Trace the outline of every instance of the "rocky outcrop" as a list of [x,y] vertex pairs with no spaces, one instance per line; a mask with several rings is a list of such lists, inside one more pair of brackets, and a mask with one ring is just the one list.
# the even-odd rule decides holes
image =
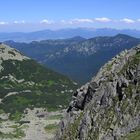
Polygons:
[[16,60],[21,61],[31,59],[21,54],[18,50],[11,48],[8,46],[2,43],[0,43],[0,71],[4,69],[3,68],[1,65],[3,61],[8,60]]
[[61,122],[59,131],[56,137],[57,140],[117,140],[122,138],[128,134],[133,132],[140,128],[140,46],[136,46],[138,47],[132,49],[128,51],[124,51],[118,55],[102,67],[98,73],[96,77],[93,78],[90,82],[83,86],[79,89],[73,94],[73,98],[68,108],[64,118]]
[[21,61],[28,59],[26,60],[31,59],[23,55],[17,50],[8,46],[4,44],[0,44],[0,59],[5,60],[10,60],[8,59],[12,60],[16,60]]

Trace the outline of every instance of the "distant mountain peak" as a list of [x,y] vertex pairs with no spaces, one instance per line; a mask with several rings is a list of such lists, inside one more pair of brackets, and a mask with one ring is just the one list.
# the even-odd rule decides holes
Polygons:
[[129,38],[133,38],[133,37],[128,35],[119,33],[119,35],[118,33],[115,37],[114,35],[114,38],[123,38],[128,39]]
[[75,41],[73,40],[78,41],[82,41],[87,40],[83,37],[79,36],[75,36],[66,40],[72,40]]

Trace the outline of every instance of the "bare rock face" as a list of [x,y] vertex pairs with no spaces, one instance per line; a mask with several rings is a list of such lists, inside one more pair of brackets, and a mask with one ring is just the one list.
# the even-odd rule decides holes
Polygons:
[[93,78],[90,82],[83,86],[79,89],[73,94],[73,98],[68,108],[64,120],[60,124],[60,128],[58,133],[56,136],[56,140],[117,140],[122,138],[128,134],[135,131],[140,128],[140,46],[136,46],[138,47],[132,49],[128,51],[124,51],[118,55],[102,67],[98,73],[96,77]]

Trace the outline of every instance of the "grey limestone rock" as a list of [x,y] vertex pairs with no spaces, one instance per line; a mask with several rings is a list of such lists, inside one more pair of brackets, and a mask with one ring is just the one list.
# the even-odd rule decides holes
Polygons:
[[140,128],[140,79],[139,81],[140,73],[140,46],[127,51],[125,50],[103,66],[97,74],[90,82],[83,86],[74,93],[74,97],[70,104],[67,111],[66,116],[62,121],[58,134],[55,139],[60,140],[118,140],[122,137],[134,131],[138,128]]

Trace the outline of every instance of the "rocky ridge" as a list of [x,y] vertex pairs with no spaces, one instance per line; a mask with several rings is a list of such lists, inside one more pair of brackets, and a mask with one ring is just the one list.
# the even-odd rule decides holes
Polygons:
[[[133,48],[127,51],[127,49],[115,57],[101,68],[97,75],[88,83],[83,86],[79,89],[73,94],[73,98],[69,106],[65,115],[65,119],[60,123],[60,128],[56,137],[57,140],[100,140],[118,140],[126,136],[131,133],[135,133],[139,130],[140,126],[140,45],[135,48]],[[129,140],[129,136],[127,139]]]

